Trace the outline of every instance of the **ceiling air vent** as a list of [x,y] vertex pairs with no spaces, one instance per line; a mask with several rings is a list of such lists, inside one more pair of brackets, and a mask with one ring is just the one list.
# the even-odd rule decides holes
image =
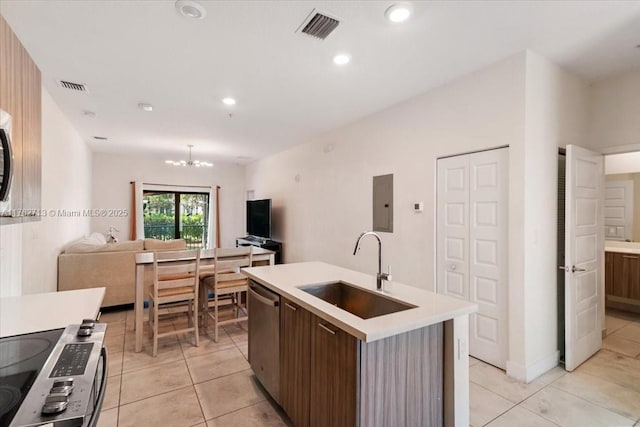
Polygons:
[[82,92],[89,92],[84,84],[76,83],[71,82],[62,80],[57,80],[58,84],[63,88],[77,91]]
[[323,40],[336,29],[340,22],[337,18],[330,16],[324,12],[314,9],[311,13],[305,20],[299,28],[298,31],[319,39]]

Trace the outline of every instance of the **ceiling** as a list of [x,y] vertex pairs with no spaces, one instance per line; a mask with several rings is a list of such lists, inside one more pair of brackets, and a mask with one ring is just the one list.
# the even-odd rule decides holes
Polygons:
[[[177,159],[185,157],[187,144],[194,144],[194,158],[225,162],[246,163],[297,144],[409,98],[527,48],[594,82],[640,66],[640,1],[509,1],[413,2],[414,14],[405,24],[392,24],[383,15],[391,1],[198,1],[208,10],[205,20],[188,19],[177,13],[173,0],[113,1],[1,0],[0,10],[42,71],[43,84],[94,151],[140,154]],[[295,32],[314,7],[340,18],[342,24],[323,42]],[[86,84],[89,93],[77,93],[58,87],[56,78]],[[331,57],[342,51],[352,54],[352,63],[338,68]],[[234,107],[225,106],[220,99],[229,96],[238,100]],[[153,104],[153,113],[139,110],[140,101]],[[95,142],[92,136],[108,136],[108,142]],[[83,111],[95,112],[95,117],[84,116]]]

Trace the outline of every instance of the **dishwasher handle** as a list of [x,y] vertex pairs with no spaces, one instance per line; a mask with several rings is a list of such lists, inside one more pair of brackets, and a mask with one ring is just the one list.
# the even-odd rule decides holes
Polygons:
[[276,300],[265,297],[257,292],[255,288],[253,286],[249,286],[249,291],[252,297],[264,304],[267,305],[275,307],[279,306],[279,302],[276,298]]

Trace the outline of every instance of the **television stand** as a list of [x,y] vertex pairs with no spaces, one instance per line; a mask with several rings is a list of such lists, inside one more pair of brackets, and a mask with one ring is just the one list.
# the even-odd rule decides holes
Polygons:
[[252,236],[242,237],[236,238],[236,247],[245,246],[254,246],[273,251],[275,252],[275,264],[282,264],[282,243],[268,239]]

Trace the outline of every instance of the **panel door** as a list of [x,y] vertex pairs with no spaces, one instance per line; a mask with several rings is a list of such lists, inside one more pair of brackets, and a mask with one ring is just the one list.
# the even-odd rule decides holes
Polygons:
[[477,358],[499,367],[505,370],[508,351],[508,221],[508,149],[501,149],[471,154],[469,170],[470,183],[469,202],[469,285],[470,301],[479,305],[479,312],[470,316],[470,354]]
[[437,287],[437,292],[446,295],[466,300],[469,300],[468,272],[469,230],[469,179],[468,175],[469,167],[469,155],[439,159],[437,163],[437,250],[437,267],[436,271]]
[[508,344],[508,148],[438,159],[437,206],[437,292],[473,302],[479,305],[479,312],[470,316],[470,336],[469,353],[473,356],[499,367],[506,368]]
[[603,155],[572,145],[568,145],[566,152],[567,161],[566,180],[565,277],[565,325],[566,335],[565,368],[570,372],[600,349],[602,341],[602,299],[604,272],[604,227],[603,214],[604,184]]
[[605,239],[610,240],[624,241],[627,240],[631,241],[633,237],[633,224],[634,188],[632,180],[625,180],[621,181],[609,181],[605,183],[604,215],[605,233]]

